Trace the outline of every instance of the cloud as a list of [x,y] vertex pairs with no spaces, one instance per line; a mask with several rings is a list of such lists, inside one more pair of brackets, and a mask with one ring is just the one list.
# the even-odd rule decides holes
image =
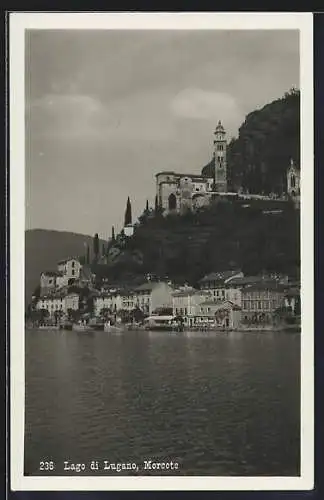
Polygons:
[[69,136],[70,137],[85,137],[90,135],[100,128],[102,124],[107,122],[108,117],[102,104],[99,100],[87,95],[77,94],[48,94],[39,99],[32,101],[26,111],[28,125],[34,134],[42,136],[47,135],[59,137]]
[[176,115],[184,118],[204,120],[216,120],[225,116],[235,117],[240,114],[240,111],[236,101],[231,95],[224,93],[203,90],[198,88],[187,88],[178,93],[171,103],[172,112]]

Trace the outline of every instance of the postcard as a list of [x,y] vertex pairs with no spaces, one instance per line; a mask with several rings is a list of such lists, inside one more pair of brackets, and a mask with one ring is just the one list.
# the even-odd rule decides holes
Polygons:
[[300,13],[11,13],[9,17],[10,191],[10,300],[11,490],[66,490],[310,490],[314,487],[313,158],[313,79],[312,14]]

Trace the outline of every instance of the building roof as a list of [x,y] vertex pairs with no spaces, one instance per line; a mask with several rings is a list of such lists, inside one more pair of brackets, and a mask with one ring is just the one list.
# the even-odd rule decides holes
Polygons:
[[157,281],[153,281],[151,282],[143,283],[143,284],[134,288],[134,292],[136,293],[138,291],[151,291],[155,289],[157,285],[162,284],[166,284],[168,283]]
[[155,178],[156,177],[159,175],[164,175],[162,174],[171,175],[175,175],[177,174],[173,171],[162,171],[155,174]]
[[208,281],[224,282],[229,279],[233,277],[237,274],[241,272],[241,270],[237,269],[235,270],[230,270],[218,272],[213,272],[209,274],[202,278],[199,282],[201,283],[210,282]]
[[285,296],[290,297],[296,297],[300,296],[300,288],[290,288],[287,290],[286,288]]
[[79,259],[76,257],[71,257],[58,261],[57,265],[58,263],[58,265],[63,264],[72,260],[74,260],[78,262],[79,262]]
[[63,276],[63,273],[60,271],[44,271],[40,274],[53,277],[62,276]]
[[286,289],[285,285],[281,284],[274,280],[268,281],[263,280],[258,283],[256,283],[249,285],[244,288],[243,289],[244,292],[256,291],[261,290],[259,291],[265,290],[282,291],[282,292]]
[[247,276],[245,277],[235,277],[233,278],[226,284],[228,287],[233,286],[243,286],[250,285],[261,282],[264,278],[261,276]]
[[212,178],[214,178],[215,160],[214,157],[202,168],[201,172],[202,176]]
[[214,301],[208,300],[201,303],[200,306],[214,306],[216,309],[217,310],[224,308],[230,308],[234,310],[241,310],[241,307],[240,307],[232,302],[227,300],[225,301]]
[[193,179],[197,179],[205,181],[208,180],[205,178],[210,177],[212,180],[213,178],[213,174],[209,175],[198,174],[190,173],[182,173],[170,172],[166,171],[164,172],[160,172],[156,174],[156,177],[163,174],[166,175],[171,175],[176,176],[177,179],[188,177]]
[[209,292],[202,290],[193,289],[189,289],[187,290],[178,290],[173,293],[172,294],[173,297],[181,297],[197,295],[206,295],[206,296],[210,295]]
[[300,171],[300,165],[295,162],[294,161],[291,157],[290,162],[290,164],[288,168],[288,170],[293,169],[298,170],[296,171]]

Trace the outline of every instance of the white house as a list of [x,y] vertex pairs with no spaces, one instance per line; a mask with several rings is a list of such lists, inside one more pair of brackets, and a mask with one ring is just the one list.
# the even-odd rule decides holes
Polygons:
[[[108,309],[113,312],[116,312],[123,308],[123,301],[120,293],[100,292],[94,299],[94,307],[95,315],[98,317],[103,309]],[[133,307],[128,308],[133,310]]]
[[76,293],[71,293],[65,296],[65,304],[66,310],[68,313],[69,309],[74,310],[78,310],[79,308],[79,295]]
[[147,282],[134,289],[133,294],[133,307],[137,307],[141,309],[145,314],[151,315],[156,309],[165,308],[172,308],[172,294],[174,290],[168,283],[164,282]]
[[64,295],[60,294],[54,294],[52,295],[44,296],[39,298],[36,305],[36,309],[40,310],[43,309],[47,310],[51,318],[54,317],[55,312],[59,311],[63,314],[65,314],[67,310],[66,305],[66,301]]
[[65,259],[58,262],[58,271],[62,273],[63,273],[64,279],[64,280],[62,280],[61,286],[66,286],[71,279],[79,279],[80,277],[81,265],[79,261],[75,258],[67,258],[69,259]]
[[242,312],[240,307],[233,303],[229,301],[222,301],[216,302],[212,300],[208,300],[200,304],[199,316],[197,316],[197,323],[201,323],[205,324],[207,323],[212,324],[218,328],[227,329],[232,329],[234,330],[240,328],[241,322]]
[[183,317],[185,323],[189,326],[194,325],[196,316],[199,312],[199,307],[201,303],[207,300],[210,296],[210,292],[202,290],[197,290],[193,288],[189,287],[184,287],[183,289],[177,291],[172,294],[172,301],[173,315]]
[[231,281],[237,278],[243,278],[244,276],[243,272],[239,270],[228,270],[230,271],[214,272],[210,273],[200,280],[199,284],[201,290],[205,290],[210,292],[215,302],[226,299],[226,291]]

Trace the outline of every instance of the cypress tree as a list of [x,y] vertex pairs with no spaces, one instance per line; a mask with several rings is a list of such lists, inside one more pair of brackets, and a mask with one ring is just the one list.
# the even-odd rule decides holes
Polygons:
[[86,264],[89,264],[90,262],[90,249],[88,243],[86,246]]
[[112,226],[112,230],[111,237],[112,242],[116,241],[115,240],[115,230],[114,226]]
[[158,198],[156,194],[155,199],[155,213],[159,212],[158,211]]
[[150,211],[149,210],[149,203],[147,199],[146,204],[146,212]]
[[99,253],[99,240],[98,233],[96,233],[93,239],[93,250],[95,261],[99,260],[98,259]]
[[124,225],[126,226],[130,224],[132,224],[132,214],[130,198],[128,196],[126,207],[125,214],[125,218]]
[[102,247],[102,256],[105,256],[105,245],[103,242]]

